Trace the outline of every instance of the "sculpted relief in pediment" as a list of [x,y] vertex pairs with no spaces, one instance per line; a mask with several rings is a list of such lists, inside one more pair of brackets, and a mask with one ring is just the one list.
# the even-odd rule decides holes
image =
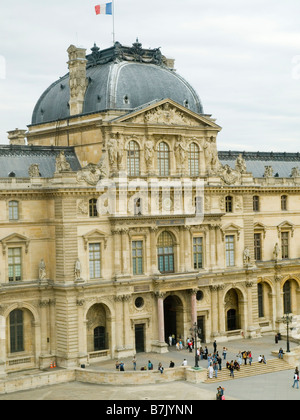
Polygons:
[[129,121],[135,123],[157,124],[174,125],[178,125],[199,126],[199,121],[191,117],[180,110],[174,107],[172,107],[168,104],[164,104],[163,106],[157,107],[150,110],[133,118]]

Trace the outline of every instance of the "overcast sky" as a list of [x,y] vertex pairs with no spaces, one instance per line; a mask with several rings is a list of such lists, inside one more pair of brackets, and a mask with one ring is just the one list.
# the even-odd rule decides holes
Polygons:
[[[150,0],[115,0],[115,24],[116,40],[125,45],[131,45],[138,38],[145,48],[161,47],[162,54],[175,59],[175,69],[198,91],[206,114],[211,114],[223,128],[218,138],[218,150],[276,151],[300,152],[300,0],[286,0],[279,3],[272,0]],[[95,41],[102,50],[112,45],[112,16],[95,15],[94,6],[106,1],[78,0],[53,0],[49,2],[34,0],[1,0],[0,25],[0,144],[8,143],[6,132],[16,128],[25,129],[31,122],[31,115],[36,102],[47,87],[61,76],[67,73],[68,57],[66,51],[70,44],[85,47],[88,54]]]

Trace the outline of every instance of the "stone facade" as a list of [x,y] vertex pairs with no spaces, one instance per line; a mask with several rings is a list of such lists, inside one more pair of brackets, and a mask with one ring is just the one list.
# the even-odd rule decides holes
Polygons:
[[300,336],[299,290],[300,274],[300,188],[298,172],[288,178],[277,177],[270,173],[256,177],[247,170],[247,159],[239,154],[234,167],[224,163],[217,152],[217,136],[221,129],[210,116],[196,113],[170,99],[165,99],[130,112],[110,111],[84,115],[74,115],[68,120],[29,126],[27,136],[28,146],[61,146],[74,149],[82,167],[73,171],[63,152],[57,155],[56,168],[52,177],[0,178],[0,261],[0,374],[32,367],[48,367],[54,359],[58,366],[67,367],[134,355],[138,351],[168,352],[168,335],[186,340],[194,323],[198,323],[202,343],[222,342],[243,336],[248,338],[286,330],[282,318],[285,311],[293,314],[293,337]]

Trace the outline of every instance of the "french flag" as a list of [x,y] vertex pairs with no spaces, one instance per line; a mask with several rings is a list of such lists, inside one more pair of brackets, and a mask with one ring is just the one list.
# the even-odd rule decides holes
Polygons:
[[112,2],[109,3],[97,5],[96,4],[95,9],[96,15],[102,14],[111,15],[112,15]]

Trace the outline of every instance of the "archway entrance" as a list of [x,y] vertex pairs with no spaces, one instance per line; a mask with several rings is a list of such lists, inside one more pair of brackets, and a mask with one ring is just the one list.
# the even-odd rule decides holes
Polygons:
[[168,344],[168,337],[174,335],[176,340],[179,338],[184,338],[184,329],[183,310],[183,306],[182,302],[180,298],[174,295],[170,295],[165,299],[164,304],[164,312],[165,334],[165,340]]
[[241,319],[241,313],[242,315],[240,300],[241,300],[241,296],[240,291],[239,291],[235,289],[230,289],[227,293],[225,297],[225,307],[226,323],[226,327],[227,331],[233,331],[241,329],[242,320]]
[[108,350],[110,346],[109,339],[109,333],[111,325],[110,312],[106,305],[102,304],[94,304],[89,310],[87,314],[87,350],[90,354],[90,352]]

